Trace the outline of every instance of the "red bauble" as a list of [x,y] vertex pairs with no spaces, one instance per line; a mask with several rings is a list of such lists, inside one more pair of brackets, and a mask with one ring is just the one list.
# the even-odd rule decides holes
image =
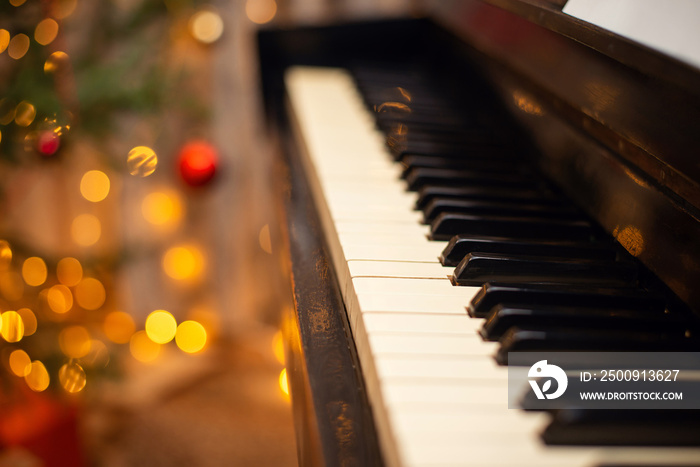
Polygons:
[[179,153],[178,164],[179,172],[184,182],[191,186],[195,187],[204,185],[211,181],[215,174],[219,163],[218,153],[212,145],[204,141],[193,141],[184,145]]
[[55,154],[58,150],[60,146],[60,136],[52,131],[41,131],[37,137],[36,143],[36,147],[38,151],[41,155],[45,157],[49,157]]

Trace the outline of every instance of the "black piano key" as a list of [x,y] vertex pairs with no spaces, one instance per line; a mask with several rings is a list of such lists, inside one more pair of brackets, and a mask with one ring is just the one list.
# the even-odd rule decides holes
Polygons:
[[536,217],[558,219],[583,219],[581,212],[572,206],[555,206],[544,204],[511,203],[506,200],[500,201],[468,200],[463,199],[435,198],[424,208],[424,222],[429,224],[440,214],[445,212],[475,215],[492,215],[522,217]]
[[500,159],[488,158],[481,156],[466,156],[462,158],[453,158],[438,156],[408,154],[401,156],[399,161],[404,168],[401,178],[406,178],[409,171],[414,168],[429,168],[459,170],[475,170],[481,172],[504,173],[518,173],[527,174],[532,172],[526,166],[517,162],[517,160],[511,157],[504,157]]
[[479,332],[484,339],[491,341],[498,341],[512,327],[525,327],[543,329],[550,327],[577,327],[595,329],[612,329],[649,332],[654,331],[660,331],[668,335],[683,338],[692,326],[686,318],[676,313],[671,314],[655,311],[599,308],[595,307],[579,307],[533,306],[500,304],[493,308]]
[[617,250],[612,243],[603,241],[595,243],[587,242],[574,242],[566,240],[551,240],[519,239],[500,237],[485,237],[458,235],[452,237],[440,256],[440,260],[443,266],[457,266],[466,255],[473,252],[511,254],[519,254],[565,258],[573,258],[607,260],[614,260],[617,255]]
[[510,327],[499,340],[500,345],[495,357],[496,362],[501,365],[508,365],[508,352],[562,352],[567,351],[590,352],[690,352],[699,350],[698,341],[690,338],[680,337],[674,333],[647,331],[649,332],[613,329],[562,328]]
[[589,240],[595,238],[598,234],[594,226],[586,220],[565,220],[533,217],[479,216],[455,213],[441,213],[431,224],[431,240],[437,240],[448,241],[454,236],[459,234],[485,236],[502,236],[520,238],[550,239]]
[[[562,409],[554,411],[552,420],[542,434],[543,441],[549,445],[610,446],[700,446],[700,410],[631,410]],[[680,388],[673,387],[674,392]]]
[[495,154],[499,153],[508,154],[513,154],[513,148],[497,141],[473,141],[468,144],[458,144],[441,141],[419,140],[407,140],[393,146],[389,146],[395,158],[399,158],[404,154],[409,153],[440,154],[446,156],[451,155],[458,156],[469,152],[487,154]]
[[533,283],[547,283],[578,284],[605,287],[631,287],[637,284],[637,267],[635,263],[627,261],[589,260],[576,259],[548,258],[533,256],[521,256],[492,253],[473,252],[467,255],[456,268],[454,273],[453,282],[458,285],[471,286],[480,286],[487,282],[512,282],[520,284]]
[[519,202],[526,204],[536,203],[540,204],[561,205],[565,204],[562,200],[549,192],[539,188],[491,187],[461,187],[433,185],[424,185],[418,192],[418,198],[416,204],[416,208],[422,210],[432,201],[437,198],[449,198],[477,200],[505,201],[514,203]]
[[517,171],[509,172],[497,173],[485,171],[469,170],[456,171],[456,170],[429,168],[418,167],[410,170],[406,175],[406,180],[409,190],[416,191],[426,185],[461,186],[484,186],[505,187],[530,188],[538,186],[538,181],[530,177],[525,177]]
[[666,300],[662,295],[640,289],[616,289],[589,287],[579,287],[550,284],[544,285],[533,284],[525,285],[489,283],[483,285],[467,307],[468,314],[473,317],[487,317],[493,308],[500,304],[545,305],[560,306],[586,306],[606,308],[615,308],[664,312],[666,308]]

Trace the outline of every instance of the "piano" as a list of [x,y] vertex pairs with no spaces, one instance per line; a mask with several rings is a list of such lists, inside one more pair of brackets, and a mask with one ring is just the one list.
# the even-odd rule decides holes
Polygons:
[[258,39],[263,96],[270,136],[277,149],[285,266],[290,268],[292,301],[283,323],[300,465],[479,466],[700,466],[700,413],[692,410],[583,410],[529,411],[507,408],[508,352],[523,350],[564,351],[698,351],[700,304],[700,170],[696,151],[700,144],[700,70],[696,65],[569,14],[566,0],[453,0],[422,3],[412,18],[261,30]]

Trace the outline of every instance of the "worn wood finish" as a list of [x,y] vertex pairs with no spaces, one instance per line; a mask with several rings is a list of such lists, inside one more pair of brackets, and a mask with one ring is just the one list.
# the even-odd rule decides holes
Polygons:
[[382,466],[371,410],[367,401],[359,365],[337,279],[331,265],[320,224],[295,145],[286,122],[280,121],[289,177],[288,196],[285,203],[294,306],[288,313],[283,329],[287,341],[288,369],[297,435],[300,465],[351,466]]
[[700,73],[681,63],[569,17],[554,9],[512,0],[465,0],[442,5],[438,17],[475,50],[476,61],[485,69],[516,117],[525,125],[538,150],[535,154],[541,168],[573,199],[597,220],[696,312],[700,314],[700,291],[692,286],[700,280],[700,222],[700,169],[696,155],[700,140],[696,127],[700,117]]

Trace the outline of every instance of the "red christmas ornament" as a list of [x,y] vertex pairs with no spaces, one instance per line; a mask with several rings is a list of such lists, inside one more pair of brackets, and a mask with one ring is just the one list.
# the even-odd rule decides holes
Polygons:
[[215,174],[219,163],[217,150],[210,144],[204,141],[193,141],[184,145],[179,153],[178,164],[180,175],[185,183],[191,186],[195,187],[204,185],[211,181]]
[[60,136],[54,132],[46,130],[48,131],[41,131],[37,137],[36,144],[37,151],[44,157],[49,157],[55,154],[58,150],[60,146]]

